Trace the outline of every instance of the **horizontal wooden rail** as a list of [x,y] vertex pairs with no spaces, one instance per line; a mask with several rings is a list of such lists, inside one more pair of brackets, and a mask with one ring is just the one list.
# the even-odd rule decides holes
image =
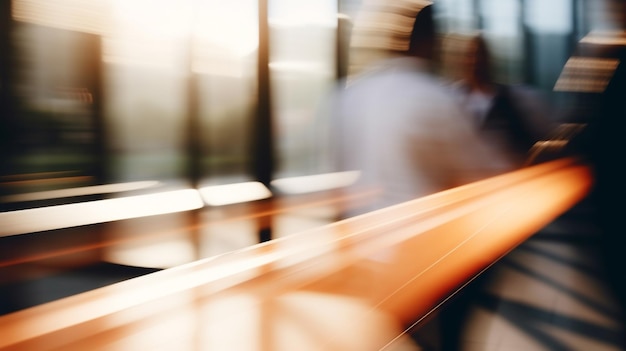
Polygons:
[[0,350],[126,350],[151,349],[201,350],[391,350],[400,346],[411,349],[411,342],[402,333],[405,326],[426,316],[460,287],[586,196],[592,184],[590,169],[572,159],[562,159],[474,183],[238,251],[165,270],[0,317]]

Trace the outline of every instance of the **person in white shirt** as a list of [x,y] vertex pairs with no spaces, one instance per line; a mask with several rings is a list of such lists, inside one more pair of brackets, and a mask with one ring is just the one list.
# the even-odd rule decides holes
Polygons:
[[[346,213],[347,217],[407,201],[511,170],[513,166],[506,157],[483,140],[467,117],[438,76],[433,73],[433,61],[436,50],[436,30],[430,2],[418,1],[411,21],[406,7],[400,12],[397,7],[378,6],[381,16],[374,18],[370,10],[367,24],[355,22],[353,37],[360,35],[359,28],[365,28],[364,32],[374,33],[377,25],[385,33],[407,34],[408,46],[398,45],[396,41],[390,40],[395,50],[390,50],[380,59],[350,78],[346,88],[339,88],[332,100],[330,112],[332,133],[331,148],[336,156],[338,171],[359,171],[361,175],[355,189],[362,187],[382,189],[382,194],[376,201],[365,204],[356,204]],[[385,19],[393,19],[410,25],[408,32],[391,25],[385,26]],[[361,36],[356,42],[362,45],[369,42]],[[371,43],[378,45],[382,40],[377,36]]]

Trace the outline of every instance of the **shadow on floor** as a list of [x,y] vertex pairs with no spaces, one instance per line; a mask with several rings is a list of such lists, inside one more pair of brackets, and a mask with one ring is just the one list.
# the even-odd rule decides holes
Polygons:
[[11,284],[0,285],[0,315],[6,314],[67,297],[147,274],[155,272],[161,269],[128,266],[104,262],[65,271],[39,278],[26,280]]

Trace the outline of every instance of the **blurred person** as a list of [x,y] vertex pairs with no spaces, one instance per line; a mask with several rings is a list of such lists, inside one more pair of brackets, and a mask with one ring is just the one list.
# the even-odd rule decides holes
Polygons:
[[[532,160],[530,151],[536,143],[549,137],[555,128],[556,122],[550,120],[551,107],[546,98],[530,86],[502,84],[496,81],[493,75],[492,56],[485,38],[479,33],[462,35],[458,34],[450,34],[445,37],[442,52],[442,75],[447,76],[449,89],[470,123],[481,139],[499,152],[510,164],[512,168],[519,168],[529,164]],[[485,273],[467,285],[449,301],[441,314],[442,332],[442,351],[454,351],[462,348],[460,336],[475,296],[479,293],[489,274]]]
[[[343,171],[360,171],[360,177],[355,186],[348,191],[362,187],[382,189],[382,193],[375,201],[364,204],[355,203],[344,215],[348,217],[424,196],[510,170],[513,166],[502,153],[487,144],[480,136],[445,88],[442,81],[433,71],[437,40],[432,1],[370,2],[366,17],[356,17],[351,44],[371,44],[386,52],[350,78],[346,87],[338,88],[330,103],[331,149],[335,156],[336,169]],[[385,40],[380,33],[395,33],[398,37]],[[407,45],[402,45],[398,39],[406,34]],[[364,32],[370,34],[371,42],[363,36]],[[399,28],[401,23],[409,28]],[[388,23],[391,18],[397,22]]]
[[446,62],[458,63],[458,67],[443,67],[457,73],[452,79],[451,89],[473,124],[483,137],[494,147],[499,148],[518,168],[527,163],[530,151],[535,143],[548,137],[554,128],[554,121],[550,120],[551,107],[546,98],[536,90],[520,84],[510,85],[499,83],[494,80],[492,70],[492,57],[486,41],[481,34],[461,36],[453,42],[450,55],[454,58]]
[[[331,99],[329,114],[332,135],[330,148],[335,155],[336,171],[360,171],[360,178],[347,192],[357,194],[363,189],[380,189],[380,194],[375,200],[351,204],[342,217],[350,217],[404,202],[509,171],[518,166],[507,154],[492,144],[480,134],[470,118],[435,71],[438,48],[437,32],[433,16],[433,3],[428,1],[414,1],[378,2],[368,1],[364,11],[368,16],[355,18],[351,45],[358,45],[359,53],[368,55],[358,63],[369,62],[353,71],[345,87],[341,84]],[[443,320],[436,316],[413,335],[423,349],[440,349],[442,342],[447,339],[454,345],[462,316],[445,314]],[[403,37],[408,44],[402,44]]]

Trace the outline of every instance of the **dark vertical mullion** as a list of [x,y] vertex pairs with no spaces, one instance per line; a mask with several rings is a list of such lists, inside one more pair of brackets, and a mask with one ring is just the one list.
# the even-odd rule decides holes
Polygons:
[[15,132],[12,127],[15,121],[13,101],[13,68],[14,63],[13,56],[13,47],[11,39],[13,26],[12,13],[12,1],[0,1],[0,157],[0,176],[7,175],[11,170],[7,161],[12,156],[11,151],[13,147],[12,138],[15,138]]
[[93,90],[92,95],[93,106],[92,111],[94,120],[95,138],[94,152],[95,156],[95,168],[93,172],[97,182],[104,185],[110,181],[109,166],[109,151],[104,110],[104,103],[105,103],[103,71],[104,70],[102,50],[103,41],[101,36],[97,36],[94,44],[94,48],[89,61],[91,65],[90,70],[92,75],[90,84]]
[[[187,39],[188,42],[187,51],[188,78],[187,83],[187,109],[186,113],[187,135],[186,155],[187,159],[187,172],[185,175],[192,188],[199,189],[203,171],[201,167],[203,154],[201,141],[209,135],[202,125],[199,110],[200,97],[199,96],[199,83],[200,79],[198,74],[194,72],[193,66],[194,56],[194,37],[195,33],[192,32]],[[193,245],[194,253],[194,260],[203,258],[202,251],[201,232],[199,224],[201,220],[200,215],[201,209],[187,212],[187,219],[190,225],[187,233],[189,238]]]
[[[271,93],[271,80],[269,67],[270,57],[270,35],[268,5],[270,0],[259,0],[258,4],[259,40],[257,65],[258,63],[258,82],[257,86],[258,92],[257,111],[253,125],[253,161],[252,159],[253,173],[255,179],[271,189],[270,184],[274,171],[275,164],[274,160]],[[259,224],[259,241],[263,242],[271,239],[271,228],[267,222],[262,220]]]
[[479,30],[483,30],[484,28],[484,24],[483,15],[481,11],[481,0],[472,0],[472,7],[473,17],[475,18],[476,22],[475,21],[476,29]]
[[532,85],[534,82],[534,62],[535,58],[533,46],[532,33],[528,25],[526,20],[528,15],[526,7],[526,0],[519,0],[520,7],[520,11],[519,22],[522,29],[523,51],[522,57],[524,57],[523,65],[524,79],[524,83]]
[[207,133],[202,133],[199,114],[198,79],[197,75],[193,70],[193,33],[188,39],[188,87],[187,114],[186,118],[187,128],[187,174],[188,180],[193,188],[198,188],[201,176],[201,160],[202,156],[201,145],[201,140],[202,136],[210,135]]
[[[15,129],[15,124],[13,90],[13,67],[14,63],[11,37],[12,27],[12,1],[0,1],[0,177],[10,174],[12,170],[11,161],[15,144],[14,140],[17,136]],[[4,195],[7,190],[0,180],[0,196]],[[0,202],[0,211],[5,210]]]
[[259,0],[259,37],[258,60],[258,89],[257,114],[255,122],[256,127],[253,131],[254,135],[254,151],[253,170],[255,178],[260,182],[269,187],[274,170],[273,140],[272,125],[271,94],[271,83],[269,67],[270,53],[270,38],[268,16],[268,4],[269,0]]
[[577,42],[582,38],[581,33],[581,25],[582,23],[580,18],[580,14],[586,12],[580,12],[581,9],[579,7],[582,3],[578,0],[571,0],[571,9],[572,7],[571,15],[571,19],[572,29],[571,33],[569,37],[568,48],[568,52],[569,54],[573,53],[577,45]]
[[590,14],[593,13],[588,1],[584,0],[574,0],[576,5],[574,12],[576,28],[576,43],[586,35],[591,29],[592,20],[591,22]]
[[341,0],[337,0],[337,28],[335,45],[336,43],[336,77],[338,81],[345,79],[348,73],[349,55],[349,44],[351,32],[352,30],[350,21],[343,12],[343,7],[341,4]]

